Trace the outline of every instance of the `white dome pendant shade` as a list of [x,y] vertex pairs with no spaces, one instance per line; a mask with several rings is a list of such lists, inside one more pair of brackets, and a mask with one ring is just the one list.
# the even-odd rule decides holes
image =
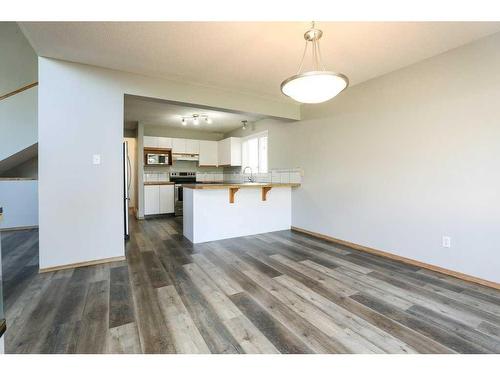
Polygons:
[[348,78],[342,74],[338,74],[326,71],[311,71],[290,77],[281,84],[281,89],[284,94],[299,102],[304,103],[312,104],[324,102],[329,100],[336,96],[348,86]]
[[[301,103],[313,104],[327,101],[331,99],[348,87],[349,81],[347,77],[343,74],[326,71],[322,65],[321,60],[321,53],[319,47],[319,40],[322,35],[322,31],[314,28],[314,21],[312,27],[304,35],[306,42],[304,52],[298,73],[282,82],[281,86],[281,90],[284,94]],[[312,48],[313,62],[315,70],[302,73],[301,72],[309,41],[312,43]]]

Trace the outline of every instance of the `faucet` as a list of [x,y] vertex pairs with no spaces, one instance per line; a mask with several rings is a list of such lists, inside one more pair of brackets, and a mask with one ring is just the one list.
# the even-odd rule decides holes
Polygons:
[[248,166],[245,166],[243,170],[243,174],[245,174],[246,169],[249,168],[250,170],[250,176],[248,178],[248,182],[249,182],[253,183],[254,181],[252,168]]

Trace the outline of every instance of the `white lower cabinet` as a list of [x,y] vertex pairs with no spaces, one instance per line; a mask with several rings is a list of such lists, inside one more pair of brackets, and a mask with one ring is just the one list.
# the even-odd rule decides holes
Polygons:
[[144,214],[147,215],[165,214],[174,212],[174,185],[144,185]]
[[174,211],[174,185],[159,185],[159,206],[160,214],[169,213],[173,213]]
[[144,215],[150,215],[159,214],[160,203],[159,198],[159,185],[144,185]]

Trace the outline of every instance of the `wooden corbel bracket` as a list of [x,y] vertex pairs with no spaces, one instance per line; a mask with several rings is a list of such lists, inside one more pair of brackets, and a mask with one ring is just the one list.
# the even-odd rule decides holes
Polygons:
[[267,196],[268,192],[273,188],[269,186],[264,186],[266,187],[262,187],[261,191],[262,197],[262,201],[266,201],[267,200]]
[[230,187],[229,190],[229,203],[234,203],[235,193],[240,189],[237,187]]

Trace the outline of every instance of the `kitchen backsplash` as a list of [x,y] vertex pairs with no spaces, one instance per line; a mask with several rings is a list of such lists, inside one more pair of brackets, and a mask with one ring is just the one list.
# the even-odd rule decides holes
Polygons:
[[252,176],[249,172],[244,174],[240,172],[236,172],[224,173],[224,182],[237,183],[249,182],[249,178],[253,177],[253,182],[270,183],[302,183],[303,172],[301,168],[294,168],[292,169],[273,169],[267,173],[254,173]]
[[[203,171],[196,171],[196,182],[219,182],[238,183],[249,182],[249,178],[252,177],[254,182],[269,183],[302,183],[303,171],[299,168],[294,169],[274,169],[267,173],[258,173],[252,175],[248,173],[244,174],[240,172]],[[169,172],[162,170],[158,171],[154,170],[145,170],[144,175],[144,182],[161,181],[169,181]],[[190,171],[185,169],[182,171]]]

